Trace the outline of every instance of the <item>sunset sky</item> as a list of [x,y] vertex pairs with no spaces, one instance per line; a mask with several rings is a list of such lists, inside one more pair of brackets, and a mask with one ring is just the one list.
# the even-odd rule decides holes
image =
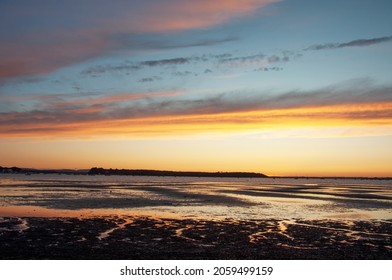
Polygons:
[[246,171],[285,176],[392,176],[392,1],[386,0],[161,0],[132,1],[76,0],[63,1],[19,0],[15,1],[0,1],[0,165],[42,168],[88,168],[92,167],[153,169],[195,171]]

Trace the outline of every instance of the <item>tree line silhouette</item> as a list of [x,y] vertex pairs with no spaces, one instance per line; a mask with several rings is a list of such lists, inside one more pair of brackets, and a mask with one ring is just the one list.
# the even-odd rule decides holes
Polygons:
[[94,167],[89,170],[88,175],[117,175],[140,176],[167,176],[190,177],[221,177],[244,178],[263,178],[267,177],[266,175],[261,173],[247,172],[200,172],[178,171],[169,171],[155,170],[133,169],[107,169]]

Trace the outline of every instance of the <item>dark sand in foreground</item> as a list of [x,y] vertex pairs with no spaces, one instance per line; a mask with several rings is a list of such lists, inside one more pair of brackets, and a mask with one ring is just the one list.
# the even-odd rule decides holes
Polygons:
[[392,220],[374,221],[354,221],[346,222],[326,220],[307,220],[285,221],[271,219],[246,221],[234,220],[213,221],[205,220],[155,218],[147,217],[123,217],[117,216],[108,218],[103,217],[97,218],[0,218],[0,259],[7,259],[339,259],[392,259]]

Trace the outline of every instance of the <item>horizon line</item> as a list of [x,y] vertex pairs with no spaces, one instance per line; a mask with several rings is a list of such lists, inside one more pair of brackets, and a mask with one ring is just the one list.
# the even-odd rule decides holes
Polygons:
[[[261,172],[249,171],[189,171],[169,170],[157,169],[135,168],[130,169],[124,168],[107,168],[99,167],[95,166],[90,168],[46,168],[24,167],[20,167],[14,166],[10,167],[0,166],[1,169],[11,169],[16,168],[21,170],[21,172],[42,171],[48,171],[56,173],[56,171],[59,173],[66,171],[76,172],[80,172],[85,171],[87,176],[90,170],[94,168],[101,168],[105,170],[130,171],[142,171],[159,172],[198,173],[212,174],[217,173],[224,173],[254,174],[263,175],[267,178],[293,178],[304,179],[308,178],[331,179],[388,179],[386,180],[392,179],[392,175],[390,176],[368,176],[336,175],[269,175]],[[138,176],[143,176],[142,174]]]

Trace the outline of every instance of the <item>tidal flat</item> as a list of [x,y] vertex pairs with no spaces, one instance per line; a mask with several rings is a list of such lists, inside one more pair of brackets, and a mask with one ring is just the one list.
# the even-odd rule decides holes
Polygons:
[[392,180],[306,178],[267,178],[259,179],[155,177],[36,175],[30,176],[2,174],[0,178],[0,259],[7,259],[392,259]]
[[106,217],[77,219],[79,218],[1,218],[0,223],[0,255],[2,259],[392,259],[392,220],[379,222],[367,221],[342,222],[321,220],[309,221],[300,220],[288,222],[274,219],[251,221],[229,220],[218,221],[200,220],[186,220],[144,217]]

